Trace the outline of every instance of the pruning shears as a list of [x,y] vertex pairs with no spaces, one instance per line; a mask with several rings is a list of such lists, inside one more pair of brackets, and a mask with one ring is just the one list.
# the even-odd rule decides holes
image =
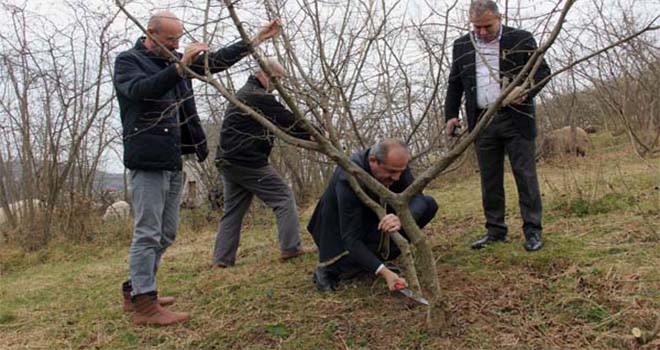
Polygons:
[[409,288],[406,288],[404,284],[400,282],[396,282],[395,285],[396,290],[405,296],[416,301],[417,302],[428,306],[429,302],[423,297]]

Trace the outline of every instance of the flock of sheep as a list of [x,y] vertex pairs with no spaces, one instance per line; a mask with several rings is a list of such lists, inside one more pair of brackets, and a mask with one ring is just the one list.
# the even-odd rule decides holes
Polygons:
[[[575,146],[571,141],[571,127],[565,127],[545,134],[541,139],[537,154],[537,158],[542,158],[547,159],[562,153],[571,153],[573,146],[577,156],[585,156],[590,145],[590,141],[587,131],[595,133],[595,130],[587,128],[587,130],[577,127],[575,137]],[[129,217],[131,210],[130,204],[124,200],[119,200],[108,206],[105,211],[102,217],[103,221],[107,221],[124,219]],[[38,209],[43,207],[42,202],[38,199],[32,199],[31,203],[27,200],[22,200],[9,204],[8,208],[16,219],[20,220],[31,204],[34,209]],[[7,214],[4,208],[0,208],[0,225],[4,225],[8,220]]]
[[[103,221],[108,221],[128,218],[130,214],[131,210],[130,204],[125,201],[121,200],[115,202],[107,207],[102,217]],[[29,204],[36,210],[43,208],[43,203],[38,199],[32,199],[31,201],[23,200],[9,204],[9,210],[18,221],[27,212]],[[0,208],[0,225],[3,225],[8,222],[9,218],[4,208]]]

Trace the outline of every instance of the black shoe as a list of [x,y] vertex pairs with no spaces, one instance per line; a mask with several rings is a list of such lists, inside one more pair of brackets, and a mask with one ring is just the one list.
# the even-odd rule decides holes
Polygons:
[[474,249],[480,249],[484,248],[489,245],[498,242],[506,242],[506,236],[497,236],[487,233],[486,235],[477,241],[473,243],[472,242],[471,248]]
[[338,286],[338,277],[334,271],[332,271],[326,267],[317,267],[313,275],[313,281],[316,287],[319,292],[329,292],[336,291]]
[[526,241],[524,245],[525,248],[528,252],[537,251],[541,249],[543,245],[543,242],[541,238],[541,234],[538,232],[533,232],[535,233],[526,234]]

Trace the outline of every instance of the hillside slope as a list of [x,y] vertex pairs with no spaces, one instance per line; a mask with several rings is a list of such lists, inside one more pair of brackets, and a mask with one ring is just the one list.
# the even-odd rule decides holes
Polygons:
[[[79,246],[56,246],[45,252],[26,254],[0,250],[0,259],[6,271],[0,275],[0,349],[417,349],[660,349],[660,338],[640,347],[632,338],[631,329],[652,330],[660,313],[660,161],[636,159],[626,146],[595,139],[599,150],[582,159],[566,159],[538,165],[544,201],[544,230],[546,245],[539,253],[525,253],[513,177],[507,172],[506,181],[510,243],[472,252],[468,245],[483,233],[478,174],[463,176],[454,174],[437,181],[429,191],[441,205],[440,212],[426,231],[435,249],[442,290],[451,309],[452,325],[440,336],[432,336],[423,329],[424,308],[387,291],[383,280],[362,279],[343,284],[337,294],[317,294],[310,280],[317,256],[306,256],[287,263],[279,263],[273,215],[266,210],[253,210],[246,220],[237,266],[227,269],[211,269],[210,260],[216,222],[204,223],[203,216],[185,211],[177,243],[167,252],[159,274],[160,293],[179,298],[173,309],[193,312],[192,321],[174,328],[135,328],[120,307],[120,284],[126,276],[128,235],[111,244]],[[302,213],[303,224],[308,220],[312,207]],[[311,244],[311,237],[304,233],[305,243]]]

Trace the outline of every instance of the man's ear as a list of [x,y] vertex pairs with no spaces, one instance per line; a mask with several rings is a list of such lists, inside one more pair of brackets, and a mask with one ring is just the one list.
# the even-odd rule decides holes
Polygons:
[[266,90],[269,90],[270,84],[271,84],[270,79],[267,74],[263,71],[258,71],[260,72],[256,73],[256,76]]
[[146,33],[149,38],[153,38],[157,33],[157,31],[153,28],[147,28],[147,29]]

